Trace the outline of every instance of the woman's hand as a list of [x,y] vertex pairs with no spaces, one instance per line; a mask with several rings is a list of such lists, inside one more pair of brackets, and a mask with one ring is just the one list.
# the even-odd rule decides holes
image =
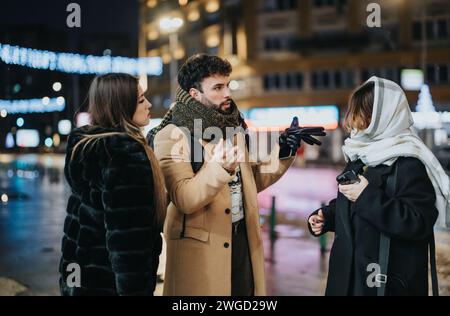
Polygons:
[[313,215],[309,217],[308,221],[311,226],[311,228],[315,235],[319,235],[322,231],[324,223],[324,217],[321,209],[320,208],[317,215]]
[[360,175],[359,177],[360,181],[359,183],[350,184],[346,185],[339,185],[339,192],[341,192],[346,198],[352,202],[356,201],[367,186],[369,184],[368,180],[364,177]]

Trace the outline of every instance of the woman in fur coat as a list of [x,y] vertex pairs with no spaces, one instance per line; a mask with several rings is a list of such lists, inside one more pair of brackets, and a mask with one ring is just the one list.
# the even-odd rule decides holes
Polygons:
[[65,176],[72,190],[68,203],[62,242],[62,257],[60,263],[60,287],[62,295],[153,295],[162,243],[161,232],[166,210],[166,197],[162,175],[152,150],[147,145],[141,129],[149,123],[151,103],[146,99],[135,77],[125,74],[107,74],[95,78],[90,87],[89,94],[89,112],[91,116],[91,125],[73,130],[69,137],[66,157]]

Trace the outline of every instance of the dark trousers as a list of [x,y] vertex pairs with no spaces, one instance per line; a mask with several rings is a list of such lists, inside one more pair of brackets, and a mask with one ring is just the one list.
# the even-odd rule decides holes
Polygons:
[[240,221],[232,224],[232,280],[231,284],[232,289],[231,296],[254,296],[254,285],[252,267],[249,249],[246,227],[244,218]]

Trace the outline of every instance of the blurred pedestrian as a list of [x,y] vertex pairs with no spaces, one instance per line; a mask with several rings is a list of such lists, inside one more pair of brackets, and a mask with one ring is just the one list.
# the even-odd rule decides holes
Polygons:
[[[280,146],[276,146],[268,161],[251,164],[248,160],[248,143],[245,131],[247,127],[241,114],[232,99],[229,86],[232,67],[227,61],[215,56],[200,54],[190,57],[179,71],[178,80],[180,85],[175,104],[164,118],[162,124],[149,133],[149,141],[154,144],[155,152],[163,171],[171,201],[168,210],[164,233],[167,244],[167,260],[165,274],[164,295],[187,296],[219,295],[248,296],[266,294],[263,250],[256,194],[278,180],[292,164],[301,139],[307,138],[307,142],[316,141],[297,125],[282,134]],[[212,128],[216,131],[214,141],[207,134]],[[201,130],[195,130],[195,120],[201,120]],[[199,162],[195,156],[196,148],[200,147]],[[320,135],[324,134],[322,129],[309,131]],[[227,135],[226,129],[237,130],[233,135]],[[272,172],[264,172],[270,165],[274,166]]]
[[317,236],[330,231],[335,233],[334,241],[330,256],[329,269],[326,295],[363,295],[367,296],[396,295],[428,295],[428,253],[429,247],[433,279],[433,293],[437,294],[437,281],[435,264],[433,227],[438,217],[439,212],[445,213],[449,204],[449,179],[433,154],[412,131],[413,120],[405,94],[397,84],[389,80],[373,77],[363,85],[356,89],[350,98],[345,123],[351,134],[346,140],[343,149],[347,165],[343,173],[337,179],[345,182],[340,184],[337,198],[311,215],[308,222],[311,233]]
[[[161,232],[166,210],[166,193],[162,174],[153,152],[147,144],[142,130],[149,122],[151,105],[144,95],[137,78],[126,74],[108,74],[96,77],[89,88],[89,112],[93,124],[83,127],[74,129],[69,136],[65,168],[65,176],[72,190],[68,203],[62,243],[62,256],[60,266],[60,285],[62,295],[153,295],[162,243]],[[81,283],[68,282],[74,263],[80,267]]]

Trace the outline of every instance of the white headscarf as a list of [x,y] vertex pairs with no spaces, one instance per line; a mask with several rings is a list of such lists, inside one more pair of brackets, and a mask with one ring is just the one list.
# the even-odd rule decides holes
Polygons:
[[427,173],[434,187],[436,194],[436,207],[440,213],[438,223],[445,226],[450,227],[450,210],[450,180],[439,162],[430,150],[412,130],[413,118],[405,94],[399,85],[391,81],[376,77],[372,77],[365,83],[374,82],[374,102],[371,123],[366,130],[360,131],[352,130],[350,137],[346,139],[342,148],[346,162],[360,159],[368,166],[374,167],[381,164],[392,165],[400,157],[413,157],[418,159],[425,165]]

